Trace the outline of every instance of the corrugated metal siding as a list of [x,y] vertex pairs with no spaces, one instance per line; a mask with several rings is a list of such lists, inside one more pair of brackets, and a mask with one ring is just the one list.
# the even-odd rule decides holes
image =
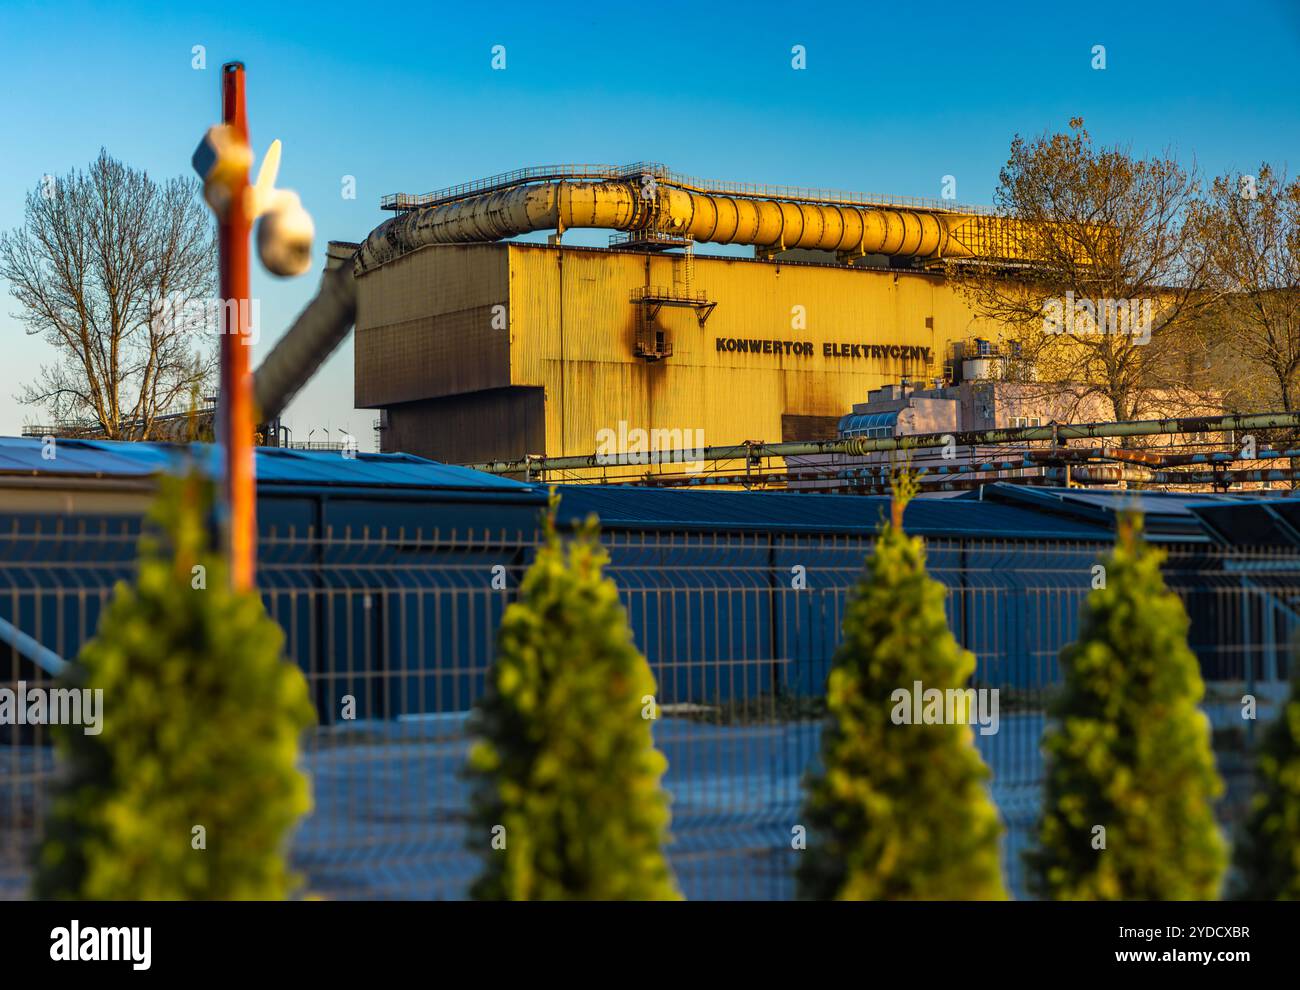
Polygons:
[[430,397],[483,391],[508,385],[509,346],[506,331],[496,330],[489,335],[482,332],[492,324],[492,305],[484,306],[372,328],[358,338],[354,351],[357,383],[356,402],[361,407],[386,406]]
[[[936,275],[827,266],[763,263],[734,258],[696,257],[689,287],[684,257],[519,244],[442,246],[417,252],[362,277],[357,352],[357,403],[376,406],[510,384],[543,387],[546,398],[546,450],[513,453],[579,454],[596,450],[598,432],[626,421],[629,428],[702,430],[705,445],[781,438],[783,415],[839,417],[874,388],[908,374],[921,378],[939,371],[952,341],[993,330],[977,321],[960,296]],[[646,284],[703,293],[718,305],[703,328],[690,308],[663,307],[656,323],[669,333],[674,353],[667,359],[650,363],[633,355],[637,313],[631,291]],[[929,346],[932,360],[824,357],[824,343]],[[808,358],[717,351],[717,337],[807,341],[814,347]],[[490,306],[508,298],[509,333],[490,331]],[[791,328],[796,306],[805,308],[806,329]],[[508,371],[502,370],[501,336],[508,336]]]
[[518,457],[520,451],[535,452],[545,448],[545,406],[541,388],[514,388],[485,391],[388,406],[387,427],[383,434],[384,449],[405,451],[438,461],[461,463]]
[[359,304],[354,353],[356,402],[360,406],[377,406],[510,385],[510,328],[493,327],[493,306],[509,304],[507,285],[507,247],[501,244],[427,248],[391,263],[359,280]]

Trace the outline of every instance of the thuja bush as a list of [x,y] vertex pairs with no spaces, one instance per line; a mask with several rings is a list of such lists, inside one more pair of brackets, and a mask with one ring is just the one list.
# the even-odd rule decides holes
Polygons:
[[1235,857],[1240,877],[1238,897],[1254,900],[1300,900],[1300,657],[1293,651],[1290,696],[1278,717],[1266,730],[1258,751],[1255,777],[1256,789]]
[[474,786],[470,848],[482,855],[485,867],[471,890],[475,898],[493,900],[645,900],[679,898],[663,849],[669,821],[668,798],[659,784],[667,763],[654,746],[655,683],[645,658],[635,649],[615,584],[602,573],[607,560],[592,519],[566,542],[556,533],[554,496],[544,524],[545,540],[502,621],[487,690],[474,715],[470,771]]
[[1004,899],[999,860],[1000,821],[987,789],[989,773],[976,748],[970,721],[901,724],[895,717],[898,691],[911,692],[915,683],[945,692],[963,688],[974,672],[975,657],[956,643],[945,618],[945,588],[927,575],[923,542],[903,532],[902,509],[917,489],[915,477],[904,473],[895,480],[892,520],[882,526],[864,575],[846,603],[841,642],[834,654],[828,685],[828,722],[822,736],[821,769],[809,777],[804,815],[808,847],[799,854],[799,896],[811,899],[877,900],[894,899]]
[[1197,707],[1205,691],[1197,659],[1187,644],[1189,621],[1180,599],[1165,587],[1160,568],[1164,555],[1144,542],[1140,517],[1129,515],[1120,519],[1116,546],[1102,558],[1097,580],[1082,609],[1078,639],[1059,654],[1065,685],[1052,708],[1043,744],[1047,765],[1043,810],[1038,829],[1039,847],[1029,853],[1030,885],[1036,894],[1055,899],[1109,900],[1120,899],[1204,899],[1216,896],[1226,865],[1225,844],[1214,819],[1212,802],[1224,789],[1214,766],[1209,721]]
[[64,686],[103,691],[102,732],[87,736],[79,726],[63,726],[54,734],[64,773],[38,855],[34,894],[41,898],[198,900],[205,899],[278,899],[290,895],[297,884],[286,864],[284,847],[291,827],[311,806],[307,780],[295,767],[301,732],[315,720],[302,673],[282,656],[283,635],[255,593],[230,590],[225,562],[210,549],[205,525],[211,486],[196,477],[165,481],[143,539],[136,581],[119,583],[93,637],[64,674]]

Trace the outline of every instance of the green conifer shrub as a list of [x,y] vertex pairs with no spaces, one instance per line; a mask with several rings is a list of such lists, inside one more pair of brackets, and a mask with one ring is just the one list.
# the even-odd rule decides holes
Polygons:
[[1038,830],[1039,847],[1027,855],[1032,890],[1041,897],[1065,900],[1171,900],[1215,898],[1226,866],[1225,844],[1216,825],[1211,802],[1224,790],[1214,765],[1209,721],[1197,707],[1205,692],[1198,661],[1187,644],[1189,621],[1181,600],[1166,588],[1159,568],[1165,555],[1142,540],[1142,518],[1129,515],[1120,519],[1116,546],[1101,558],[1104,581],[1087,596],[1082,612],[1078,639],[1059,654],[1065,686],[1052,708],[1043,746],[1047,761],[1043,809]]
[[1005,899],[999,864],[1000,821],[986,786],[989,772],[976,749],[971,724],[896,724],[894,692],[912,689],[915,682],[944,691],[965,687],[975,668],[975,657],[958,645],[947,624],[944,587],[927,575],[923,541],[906,535],[902,526],[903,507],[916,491],[916,477],[905,472],[895,478],[892,521],[882,525],[864,575],[848,601],[828,683],[829,722],[822,735],[820,771],[809,775],[803,819],[807,827],[807,848],[799,853],[799,896],[818,900]]
[[297,880],[287,869],[284,848],[289,830],[310,807],[309,783],[295,767],[301,732],[315,720],[303,674],[282,656],[283,635],[256,593],[231,591],[223,558],[211,551],[205,525],[211,486],[196,477],[165,480],[150,517],[157,528],[141,537],[139,572],[134,584],[119,582],[92,638],[64,674],[62,686],[103,690],[103,726],[99,735],[86,735],[79,726],[61,726],[54,735],[65,770],[38,854],[34,895],[48,899],[137,900],[281,899],[292,894]]
[[1250,900],[1300,900],[1300,657],[1293,653],[1290,697],[1275,721],[1266,730],[1258,751],[1255,776],[1256,790],[1235,858],[1240,876],[1239,897]]
[[474,787],[470,847],[484,858],[484,869],[471,890],[474,898],[488,900],[661,900],[680,899],[663,850],[669,819],[668,800],[659,783],[667,763],[654,746],[652,729],[655,683],[645,658],[635,649],[615,584],[602,573],[608,556],[600,545],[594,517],[567,544],[556,534],[554,494],[545,524],[545,541],[522,581],[517,600],[508,606],[499,629],[496,661],[474,716],[470,772]]

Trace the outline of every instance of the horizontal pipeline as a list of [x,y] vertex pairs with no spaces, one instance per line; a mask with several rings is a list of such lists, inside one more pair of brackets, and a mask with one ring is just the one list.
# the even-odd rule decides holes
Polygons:
[[646,230],[703,243],[742,244],[770,250],[810,249],[850,256],[873,254],[927,258],[967,258],[1006,254],[1021,256],[1026,240],[1022,226],[1013,220],[971,213],[812,202],[773,197],[732,195],[693,191],[662,180],[648,187],[636,178],[599,181],[549,181],[507,187],[401,213],[372,230],[356,255],[355,272],[359,275],[429,245],[499,241],[537,231],[600,228],[622,231]]
[[[730,445],[691,450],[653,452],[660,463],[741,460],[756,463],[764,458],[834,454],[861,455],[874,452],[897,451],[941,447],[951,443],[960,446],[1011,444],[1047,440],[1057,442],[1079,439],[1258,430],[1282,428],[1300,428],[1300,413],[1279,412],[1215,417],[1191,417],[1083,424],[1060,424],[1044,426],[951,433],[933,433],[874,439],[857,437],[820,441],[800,441]],[[464,466],[486,473],[530,475],[557,470],[598,469],[621,465],[606,463],[610,455],[594,454],[551,457],[528,457],[510,460],[473,463]]]

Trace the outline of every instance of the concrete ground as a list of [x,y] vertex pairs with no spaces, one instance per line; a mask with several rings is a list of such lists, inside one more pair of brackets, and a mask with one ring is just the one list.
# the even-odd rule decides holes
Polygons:
[[[292,859],[311,894],[329,898],[463,898],[480,865],[467,836],[468,783],[462,777],[469,746],[463,713],[383,723],[371,722],[316,732],[303,758],[312,781],[315,807],[294,836]],[[784,899],[794,897],[793,869],[800,853],[791,847],[792,828],[800,822],[801,780],[820,748],[820,725],[808,721],[724,726],[664,715],[655,724],[656,741],[670,763],[664,783],[672,798],[672,844],[668,851],[681,888],[689,899]],[[1030,842],[1039,804],[1043,766],[1038,744],[1045,722],[1041,712],[1002,713],[998,734],[975,738],[992,772],[992,794],[1005,823],[1003,856],[1008,885],[1016,897],[1026,897],[1020,855]],[[3,756],[9,779],[0,774],[0,898],[24,897],[28,880],[25,851],[35,830],[35,789],[53,771],[50,751],[11,746]],[[1240,723],[1239,707],[1224,701],[1207,707],[1216,728]],[[1249,780],[1231,770],[1220,753],[1220,765],[1239,803]]]
[[[477,855],[467,847],[466,820],[469,787],[460,775],[469,748],[459,718],[443,717],[438,720],[352,726],[321,741],[306,761],[315,785],[316,809],[300,828],[294,844],[296,867],[308,877],[311,892],[327,897],[463,897],[479,867]],[[786,899],[794,896],[792,830],[800,820],[801,778],[820,747],[820,726],[809,721],[725,727],[663,716],[655,725],[656,742],[670,762],[664,785],[672,797],[672,841],[670,857],[684,893],[691,899]],[[992,787],[1007,824],[1006,851],[1014,857],[1024,845],[1036,811],[1041,762],[1035,742],[1042,729],[1041,713],[1004,715],[998,735],[978,740],[986,761],[1015,769]],[[1010,878],[1018,881],[1018,864]]]

